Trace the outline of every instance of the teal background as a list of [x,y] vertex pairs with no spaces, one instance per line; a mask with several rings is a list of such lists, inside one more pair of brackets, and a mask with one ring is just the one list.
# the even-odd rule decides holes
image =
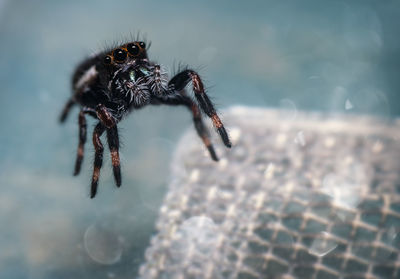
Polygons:
[[[155,231],[154,222],[169,179],[169,162],[176,142],[185,129],[192,128],[191,116],[184,108],[150,107],[134,113],[120,124],[123,184],[119,191],[114,187],[110,169],[109,153],[106,149],[98,196],[92,201],[88,197],[93,155],[90,137],[86,146],[86,154],[81,176],[71,177],[78,138],[77,109],[73,110],[65,126],[57,124],[58,114],[71,93],[70,78],[76,64],[87,55],[102,49],[115,41],[123,42],[139,32],[152,42],[149,52],[150,58],[166,66],[173,72],[174,65],[185,63],[196,69],[204,79],[209,93],[220,109],[236,104],[284,108],[290,111],[315,110],[330,113],[350,113],[371,114],[391,118],[400,115],[399,97],[400,81],[400,41],[398,31],[400,24],[400,1],[371,1],[171,1],[78,1],[2,0],[0,6],[0,141],[0,278],[135,278],[151,235]],[[106,240],[117,245],[104,248],[106,252],[120,252],[120,258],[111,264],[104,264],[90,256],[85,245],[85,235],[91,227],[106,235]],[[96,123],[90,118],[90,128]]]

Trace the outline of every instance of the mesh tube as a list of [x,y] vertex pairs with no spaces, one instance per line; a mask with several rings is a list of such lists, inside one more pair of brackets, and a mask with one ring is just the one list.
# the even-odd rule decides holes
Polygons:
[[[224,113],[223,120],[227,125],[234,144],[232,149],[226,149],[220,144],[215,145],[221,161],[214,163],[193,131],[189,131],[181,140],[176,151],[172,166],[172,179],[156,225],[157,232],[145,254],[146,261],[140,268],[140,278],[356,278],[400,278],[400,120],[383,120],[365,116],[349,116],[331,117],[315,113],[296,113],[295,117],[287,117],[290,113],[282,111],[241,107],[234,107]],[[213,142],[218,143],[220,139],[214,138]]]

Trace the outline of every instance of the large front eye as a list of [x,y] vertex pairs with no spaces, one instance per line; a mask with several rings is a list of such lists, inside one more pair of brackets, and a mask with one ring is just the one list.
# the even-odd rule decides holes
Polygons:
[[139,51],[139,47],[135,44],[131,43],[127,45],[127,49],[130,54],[134,56],[138,55]]
[[121,62],[125,61],[125,60],[127,56],[127,52],[121,49],[117,49],[113,51],[114,58],[117,62]]

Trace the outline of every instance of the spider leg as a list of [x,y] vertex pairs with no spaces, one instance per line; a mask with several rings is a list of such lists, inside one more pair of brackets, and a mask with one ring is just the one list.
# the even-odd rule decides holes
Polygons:
[[202,120],[200,110],[198,106],[191,100],[190,108],[192,112],[194,125],[198,134],[207,148],[209,152],[211,157],[214,161],[219,161],[218,157],[210,140],[209,132],[208,131]]
[[78,175],[80,171],[84,153],[84,145],[86,141],[87,133],[87,127],[85,115],[85,111],[81,110],[79,114],[79,143],[78,147],[77,154],[74,171],[74,176]]
[[65,121],[66,119],[70,111],[70,110],[75,103],[76,102],[72,100],[74,99],[69,99],[67,103],[65,105],[59,118],[60,123],[66,122]]
[[104,149],[100,139],[101,136],[105,130],[105,129],[104,125],[100,122],[95,127],[93,133],[93,144],[95,148],[95,153],[94,166],[92,179],[91,188],[91,198],[94,198],[97,192],[98,182],[103,159],[103,151]]
[[181,91],[190,82],[192,82],[194,94],[201,108],[208,117],[210,117],[221,138],[226,146],[230,148],[232,144],[226,131],[222,122],[217,114],[215,109],[212,103],[209,98],[205,92],[204,86],[199,75],[193,70],[188,69],[181,72],[176,75],[169,81],[168,86],[173,88],[177,91]]
[[117,126],[116,125],[111,128],[107,129],[107,138],[112,160],[113,170],[115,181],[117,187],[120,187],[121,183],[120,159],[119,154],[119,139]]
[[208,130],[204,124],[202,120],[201,114],[200,110],[198,106],[190,97],[186,96],[183,89],[179,95],[168,95],[162,98],[156,100],[163,104],[174,105],[183,105],[187,107],[192,112],[194,125],[198,135],[202,140],[204,144],[207,148],[210,154],[211,158],[215,161],[219,160],[214,148],[211,142]]
[[100,104],[96,107],[96,115],[100,122],[96,126],[93,133],[93,142],[95,149],[95,156],[94,165],[91,188],[91,198],[94,198],[97,192],[98,182],[103,159],[103,154],[104,148],[101,142],[100,138],[104,131],[107,129],[108,142],[110,149],[112,157],[112,161],[114,169],[114,175],[116,183],[118,187],[121,185],[121,179],[119,163],[119,155],[118,151],[119,145],[118,134],[115,120],[110,112],[106,108],[104,105]]
[[96,113],[95,112],[92,108],[84,107],[80,111],[78,120],[79,126],[79,141],[76,160],[75,162],[75,166],[73,175],[75,176],[79,174],[80,173],[81,165],[83,160],[84,152],[84,146],[86,142],[87,134],[87,126],[86,121],[85,114],[89,114],[95,117],[96,117]]
[[105,127],[110,128],[116,125],[116,121],[115,120],[111,114],[104,105],[100,104],[96,106],[96,113],[97,117]]

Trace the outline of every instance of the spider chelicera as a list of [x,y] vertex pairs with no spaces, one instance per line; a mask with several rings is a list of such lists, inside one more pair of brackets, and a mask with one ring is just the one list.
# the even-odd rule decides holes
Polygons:
[[[100,137],[106,131],[108,145],[110,150],[116,186],[121,186],[121,179],[119,149],[119,139],[117,127],[118,122],[130,112],[150,104],[182,105],[187,107],[192,112],[195,129],[210,153],[212,160],[219,160],[210,141],[208,130],[202,120],[202,111],[210,117],[224,144],[230,148],[231,144],[227,133],[213,105],[205,91],[203,83],[198,73],[188,68],[181,71],[169,80],[166,72],[161,65],[148,60],[145,41],[134,41],[100,53],[85,60],[77,67],[72,80],[73,94],[66,104],[60,117],[60,122],[64,122],[72,106],[78,103],[81,107],[79,118],[79,143],[74,171],[74,175],[78,175],[80,171],[84,153],[84,145],[86,141],[87,127],[85,115],[90,115],[99,121],[93,130],[93,144],[95,148],[94,166],[91,185],[91,198],[95,197],[97,190],[104,149]],[[191,81],[195,99],[186,93],[185,87]]]

